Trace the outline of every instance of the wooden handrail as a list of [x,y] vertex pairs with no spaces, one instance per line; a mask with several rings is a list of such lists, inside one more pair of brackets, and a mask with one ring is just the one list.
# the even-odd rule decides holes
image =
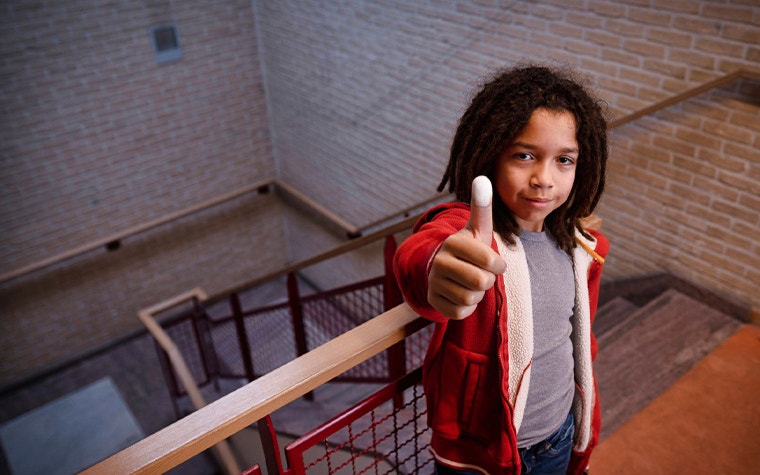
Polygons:
[[262,181],[242,188],[167,215],[127,229],[122,231],[77,247],[31,264],[0,275],[0,283],[14,279],[21,276],[105,246],[112,242],[116,242],[157,227],[194,213],[207,209],[269,185],[272,181]]
[[633,121],[639,118],[653,113],[676,104],[712,89],[713,89],[743,78],[755,80],[760,80],[760,72],[746,70],[740,69],[713,80],[670,97],[637,111],[611,122],[609,128],[613,129]]
[[[189,301],[196,301],[201,302],[207,299],[206,293],[201,288],[196,288],[138,312],[138,317],[167,355],[175,372],[188,395],[196,412],[205,407],[207,403],[200,390],[184,358],[175,343],[155,319],[156,314],[170,309]],[[213,447],[215,454],[228,475],[236,475],[240,473],[241,469],[227,441],[223,439],[215,443]]]
[[167,354],[180,380],[196,409],[205,406],[206,402],[201,394],[181,353],[171,338],[155,319],[155,315],[187,302],[195,300],[202,302],[207,300],[207,295],[201,288],[196,288],[148,308],[138,311],[138,317],[156,341]]
[[163,473],[222,441],[364,361],[380,353],[420,329],[425,324],[405,303],[386,312],[247,384],[241,388],[215,401],[86,470],[83,474],[92,475],[122,473]]
[[348,222],[328,209],[321,205],[304,194],[300,191],[288,184],[279,180],[275,180],[276,185],[287,193],[300,201],[307,204],[321,215],[327,218],[331,221],[337,224],[349,234],[356,234],[359,232],[359,228]]
[[225,297],[233,293],[237,293],[291,273],[296,272],[310,266],[349,252],[362,247],[396,233],[410,229],[415,222],[419,219],[419,214],[405,219],[388,227],[367,235],[354,239],[329,250],[323,253],[297,262],[288,266],[252,279],[221,291],[209,297],[210,302]]
[[[369,229],[375,228],[391,220],[395,216],[409,217],[413,211],[423,208],[427,208],[430,204],[447,197],[451,199],[455,198],[449,193],[436,193],[436,194],[412,206],[410,206],[400,210],[392,215],[384,217],[375,221],[369,223],[359,228],[359,232]],[[419,211],[415,214],[419,215]]]
[[[290,185],[278,179],[273,179],[256,183],[178,211],[148,222],[138,225],[66,251],[0,275],[0,283],[2,283],[67,260],[149,230],[187,216],[227,202],[254,191],[260,190],[271,185],[276,187],[304,204],[341,228],[349,235],[360,235],[364,229],[386,222],[394,216],[401,215],[424,204],[439,199],[441,195],[437,195],[421,202],[419,206],[405,209],[376,221],[360,228],[346,221]],[[331,257],[336,253],[328,252],[329,256],[324,259]]]

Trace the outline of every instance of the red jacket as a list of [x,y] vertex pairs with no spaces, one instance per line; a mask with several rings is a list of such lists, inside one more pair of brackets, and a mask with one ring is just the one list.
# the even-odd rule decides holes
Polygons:
[[[413,234],[400,245],[394,260],[394,270],[406,302],[422,316],[436,323],[423,366],[423,378],[428,410],[428,423],[432,430],[431,447],[438,462],[454,468],[477,470],[489,474],[520,474],[521,466],[517,445],[517,432],[523,417],[530,379],[530,366],[533,350],[532,317],[527,263],[521,243],[508,247],[495,233],[492,245],[507,261],[507,271],[497,279],[493,288],[487,292],[473,315],[463,320],[450,320],[432,308],[427,301],[427,278],[432,259],[445,238],[463,228],[469,219],[469,207],[459,202],[435,206],[416,224]],[[572,319],[575,362],[576,394],[572,405],[577,427],[569,473],[580,474],[587,468],[591,452],[597,444],[600,426],[600,413],[592,364],[598,347],[590,328],[596,311],[602,265],[610,244],[599,232],[590,231],[593,241],[577,235],[578,243],[572,255],[575,270],[577,310]]]

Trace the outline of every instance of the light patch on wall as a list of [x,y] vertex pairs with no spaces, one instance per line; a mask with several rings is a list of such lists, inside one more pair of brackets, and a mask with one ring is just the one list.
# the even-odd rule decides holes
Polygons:
[[174,61],[182,58],[182,52],[180,47],[178,34],[176,25],[172,24],[164,24],[166,25],[155,26],[150,29],[150,35],[155,57],[157,63],[164,63]]

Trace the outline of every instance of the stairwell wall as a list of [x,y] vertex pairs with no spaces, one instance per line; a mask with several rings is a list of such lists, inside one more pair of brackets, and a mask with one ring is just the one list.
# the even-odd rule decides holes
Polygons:
[[[497,67],[528,61],[558,63],[579,70],[607,103],[611,120],[621,117],[741,68],[760,71],[760,6],[752,0],[706,1],[545,0],[532,2],[468,0],[440,2],[363,1],[317,3],[287,0],[275,2],[254,1],[260,33],[279,177],[358,226],[431,196],[444,170],[456,122],[482,77]],[[609,185],[598,213],[604,220],[603,228],[613,244],[604,278],[613,280],[666,271],[760,309],[758,247],[759,207],[757,183],[760,179],[757,81],[742,80],[612,131]]]
[[[582,0],[401,2],[390,0],[339,2],[233,0],[200,6],[174,2],[68,2],[34,3],[13,0],[3,4],[0,25],[3,87],[0,91],[0,269],[7,271],[275,175],[358,227],[431,197],[444,169],[457,120],[483,76],[495,68],[528,60],[568,64],[584,75],[608,103],[610,118],[618,118],[739,68],[760,70],[760,8],[755,1]],[[758,248],[758,81],[746,80],[708,93],[613,131],[608,192],[599,210],[613,247],[604,278],[613,279],[666,271],[760,308]],[[99,253],[0,285],[0,385],[137,329],[136,310],[197,286],[213,292],[344,242],[346,235],[305,224],[312,217],[283,208],[275,195],[252,196],[214,211],[124,242],[118,253]],[[177,24],[183,59],[168,64],[155,64],[147,29],[171,21]],[[344,266],[343,276],[365,277],[379,269],[379,261],[360,255]],[[318,269],[308,277],[328,289],[341,271]]]
[[[275,174],[252,5],[248,0],[216,2],[170,2],[92,1],[36,2],[9,0],[0,5],[0,270],[3,274],[217,197],[250,184],[273,179]],[[237,200],[124,240],[118,252],[96,251],[0,284],[0,387],[141,329],[136,311],[198,286],[211,293],[282,267],[288,261],[282,246],[285,234],[280,202],[274,193],[259,195],[254,192]],[[154,57],[149,28],[170,23],[176,24],[182,58],[159,65]]]

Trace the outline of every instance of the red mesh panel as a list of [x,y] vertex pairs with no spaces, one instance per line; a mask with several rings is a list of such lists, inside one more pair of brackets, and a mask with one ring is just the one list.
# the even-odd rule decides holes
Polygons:
[[[429,430],[426,425],[426,412],[423,394],[418,384],[422,371],[418,369],[396,382],[392,383],[332,420],[315,429],[289,445],[285,450],[288,463],[295,474],[318,473],[341,474],[388,474],[392,473],[413,474],[434,474],[433,458],[429,451]],[[400,409],[393,409],[392,398],[403,392],[405,403]]]
[[[254,378],[270,372],[297,357],[293,320],[288,303],[250,309],[239,308],[246,335],[239,335],[233,312],[235,307],[233,300],[238,297],[252,307],[254,299],[232,294],[228,299],[209,302],[198,322],[199,334],[195,331],[191,315],[187,314],[164,327],[178,347],[198,385],[202,386],[217,378],[247,378],[242,339],[247,339]],[[303,297],[300,302],[307,349],[312,350],[384,312],[384,277],[379,277],[352,285]],[[363,382],[389,381],[390,375],[387,353],[383,352],[351,369],[336,379],[344,381]],[[429,333],[424,331],[409,337],[406,346],[407,370],[421,365]],[[168,383],[173,394],[181,396],[186,392],[167,375]],[[161,355],[166,368],[168,364],[165,355]]]
[[240,346],[234,320],[227,318],[220,321],[209,320],[211,342],[218,366],[218,372],[220,377],[236,377],[241,378],[245,377],[245,370],[242,358]]
[[[344,333],[384,312],[383,291],[383,278],[377,278],[371,280],[327,292],[320,293],[303,299],[302,305],[308,348],[311,350]],[[387,362],[387,358],[384,353],[371,358],[343,374],[340,379],[370,380],[387,379],[389,372]]]
[[[193,327],[192,316],[188,316],[167,325],[163,328],[178,348],[180,353],[184,358],[193,378],[199,386],[203,385],[209,382],[209,375],[205,364],[203,358],[197,335]],[[177,390],[178,395],[183,395],[187,393],[177,378]]]
[[289,309],[287,305],[271,307],[266,310],[245,315],[245,326],[250,344],[254,371],[256,376],[263,375],[296,358],[295,342]]

